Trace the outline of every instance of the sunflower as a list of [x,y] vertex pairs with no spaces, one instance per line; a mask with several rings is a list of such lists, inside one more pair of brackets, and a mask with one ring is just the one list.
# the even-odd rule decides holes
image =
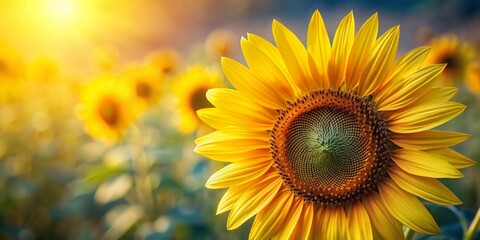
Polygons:
[[0,102],[3,102],[12,97],[21,94],[21,83],[24,76],[24,64],[23,60],[17,51],[9,46],[0,42]]
[[53,79],[58,76],[59,68],[56,62],[52,59],[48,57],[44,56],[38,56],[30,63],[26,70],[27,79],[45,83],[49,82]]
[[112,74],[117,66],[118,66],[119,60],[119,55],[120,55],[118,50],[115,46],[111,45],[100,45],[95,48],[93,53],[92,56],[92,60],[96,68],[102,72],[103,73],[108,74]]
[[227,29],[217,29],[209,34],[205,42],[205,50],[208,55],[213,59],[217,60],[219,58],[224,56],[229,57],[234,56],[238,51],[236,43],[237,43],[237,38],[233,32]]
[[145,102],[150,105],[155,103],[162,95],[163,85],[163,78],[162,74],[151,67],[147,66],[131,69],[124,72],[123,77],[127,82],[130,88],[134,91],[136,96],[141,100]]
[[146,60],[147,64],[161,72],[163,74],[167,74],[165,75],[176,73],[180,65],[181,61],[181,56],[178,52],[178,51],[172,48],[163,48],[149,55]]
[[255,216],[250,233],[250,239],[368,239],[376,238],[403,239],[402,224],[421,233],[432,234],[440,231],[432,216],[416,196],[441,205],[461,204],[460,200],[436,178],[459,178],[463,176],[458,169],[473,165],[474,161],[448,148],[467,139],[469,135],[453,132],[430,130],[460,114],[466,106],[450,101],[457,89],[449,87],[434,87],[437,77],[445,67],[440,64],[421,66],[429,51],[426,47],[416,48],[395,61],[399,37],[399,26],[392,27],[377,39],[378,23],[377,13],[371,16],[355,35],[353,11],[340,22],[331,45],[321,14],[316,10],[311,19],[307,36],[307,48],[289,29],[274,19],[272,28],[276,46],[261,37],[251,34],[241,40],[241,46],[248,68],[229,58],[222,58],[223,71],[235,89],[219,88],[207,90],[207,98],[214,107],[198,110],[198,116],[206,123],[217,130],[196,140],[195,152],[214,160],[231,163],[212,175],[205,184],[209,188],[229,188],[220,201],[216,214],[230,211],[227,222],[227,229],[236,229],[250,218]]
[[469,91],[478,97],[480,97],[480,64],[478,63],[472,63],[467,67],[465,81],[466,86]]
[[7,81],[15,79],[19,77],[23,74],[24,66],[22,58],[16,50],[7,45],[0,43],[0,83],[4,84],[3,83]]
[[83,120],[87,132],[93,137],[109,141],[113,141],[122,137],[124,132],[141,112],[145,108],[145,104],[136,97],[134,92],[127,84],[123,84],[121,79],[113,77],[104,77],[93,80],[86,85],[81,94],[81,104],[78,110],[78,115]]
[[180,111],[181,119],[180,130],[185,133],[189,133],[202,126],[200,121],[195,112],[200,109],[210,107],[212,106],[208,100],[207,100],[205,95],[208,89],[212,88],[223,87],[223,79],[220,73],[216,71],[203,66],[197,65],[187,70],[178,77],[173,84],[172,90],[178,101],[178,108]]
[[469,64],[473,61],[474,53],[473,47],[467,43],[460,40],[456,35],[449,34],[434,38],[430,42],[431,49],[430,53],[425,60],[425,65],[434,64],[446,63],[446,66],[440,77],[439,85],[443,86],[452,86],[457,81],[461,79],[465,76],[465,72]]

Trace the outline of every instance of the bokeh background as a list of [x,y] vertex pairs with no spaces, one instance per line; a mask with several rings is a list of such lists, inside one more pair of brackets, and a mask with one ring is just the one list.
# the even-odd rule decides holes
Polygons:
[[[239,47],[240,37],[252,32],[272,41],[271,23],[274,18],[280,20],[304,41],[310,16],[316,8],[321,11],[331,37],[341,19],[350,11],[354,11],[357,30],[372,13],[379,12],[381,33],[397,24],[401,24],[401,36],[398,56],[415,47],[432,44],[433,61],[449,63],[448,74],[442,77],[441,84],[456,86],[459,90],[455,100],[469,106],[464,113],[438,129],[465,132],[473,136],[454,149],[478,162],[480,158],[480,70],[478,66],[480,46],[480,0],[397,0],[391,1],[295,0],[135,0],[0,0],[0,239],[247,239],[251,222],[234,231],[226,231],[226,214],[215,216],[216,206],[225,190],[209,190],[203,186],[209,176],[223,165],[193,154],[194,139],[210,131],[195,117],[194,110],[209,106],[204,95],[208,87],[229,86],[221,71],[220,56],[228,56],[244,62]],[[464,228],[469,224],[480,205],[480,169],[478,165],[462,170],[466,177],[456,180],[443,180],[465,204],[454,207],[439,207],[426,203],[444,232],[434,239],[460,239]],[[418,234],[414,238],[425,239],[429,237]]]

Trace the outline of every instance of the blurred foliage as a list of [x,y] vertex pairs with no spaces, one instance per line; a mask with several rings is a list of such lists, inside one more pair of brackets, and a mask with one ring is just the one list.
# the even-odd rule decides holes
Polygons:
[[[219,167],[193,153],[193,140],[197,135],[196,131],[186,133],[181,130],[181,111],[193,111],[188,117],[195,117],[192,99],[198,98],[194,93],[181,95],[184,99],[179,99],[172,94],[172,85],[180,85],[187,91],[191,84],[205,80],[204,75],[181,76],[178,70],[188,67],[178,65],[179,53],[170,49],[158,51],[147,57],[144,63],[120,69],[116,74],[113,70],[116,56],[101,53],[98,63],[98,76],[82,79],[63,75],[60,64],[44,57],[21,66],[9,56],[5,57],[13,67],[22,71],[5,71],[5,77],[2,81],[0,112],[0,234],[1,239],[215,239],[227,237],[223,219],[215,217],[216,202],[221,192],[205,190],[203,186],[210,173]],[[133,118],[125,118],[120,127],[114,124],[117,114],[104,119],[101,101],[94,100],[106,96],[111,97],[121,91],[131,91],[144,98],[145,102],[136,101],[131,97],[118,102],[123,112],[138,108]],[[104,124],[95,131],[86,131],[92,120]],[[111,128],[120,134],[107,138],[100,133]],[[243,234],[228,235],[229,239],[243,239],[247,236],[245,230]],[[90,111],[88,119],[78,112],[86,108]],[[215,82],[224,82],[217,72]],[[197,62],[195,69],[208,68],[207,64],[201,67]],[[158,74],[145,74],[145,70],[152,70]],[[209,86],[203,89],[202,98]],[[178,108],[180,101],[184,109]]]

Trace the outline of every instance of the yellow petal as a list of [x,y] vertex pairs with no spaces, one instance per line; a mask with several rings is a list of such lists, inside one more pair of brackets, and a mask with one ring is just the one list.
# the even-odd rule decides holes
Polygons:
[[274,198],[277,194],[279,190],[283,183],[283,181],[275,171],[271,174],[266,176],[256,184],[248,189],[244,190],[244,191],[231,210],[227,220],[227,229],[231,230],[237,228],[247,220],[256,214],[268,205],[269,205]]
[[313,227],[311,235],[311,239],[326,239],[327,226],[330,215],[326,215],[331,213],[329,212],[331,211],[325,211],[326,207],[324,206],[319,206],[316,210],[314,214],[313,225]]
[[358,202],[356,203],[352,203],[349,208],[347,217],[348,219],[348,223],[350,235],[352,239],[373,239],[371,222],[369,216],[362,203]]
[[[303,201],[302,206],[303,204],[302,212],[299,219],[295,225],[295,228],[293,232],[288,239],[293,240],[306,240],[311,239],[312,234],[311,233],[314,223],[314,219],[313,215],[314,213],[314,207],[312,203],[308,203],[302,200]],[[278,236],[279,239],[282,239],[280,235],[275,235],[273,239],[274,239]]]
[[206,108],[197,110],[197,114],[200,119],[205,123],[211,127],[217,129],[222,129],[231,127],[235,127],[244,128],[257,131],[266,131],[272,129],[272,124],[264,121],[257,118],[244,115],[244,117],[236,118],[226,113],[218,108]]
[[421,69],[416,72],[394,82],[383,89],[383,91],[378,94],[377,102],[379,111],[388,111],[400,109],[410,104],[428,92],[433,87],[436,82],[437,77],[443,70],[445,65],[431,65]]
[[216,213],[217,215],[230,210],[236,205],[239,198],[246,192],[250,189],[258,184],[262,179],[257,178],[243,184],[230,187],[225,193],[220,200],[217,209]]
[[258,213],[253,222],[251,230],[250,229],[249,239],[271,239],[272,235],[276,232],[283,227],[283,222],[288,218],[288,214],[293,203],[294,194],[289,191],[288,189],[284,188],[272,202],[270,205]]
[[209,89],[206,94],[206,98],[216,107],[227,114],[242,121],[250,122],[254,122],[262,125],[271,127],[277,114],[275,110],[263,107],[253,102],[248,98],[236,90],[224,88],[217,88],[213,89]]
[[379,232],[374,228],[372,228],[372,236],[373,238],[371,239],[383,239]]
[[342,84],[345,79],[346,71],[348,62],[348,58],[354,41],[355,27],[353,12],[351,12],[347,15],[346,15],[340,23],[335,34],[332,47],[331,58],[328,64],[328,77],[330,84],[333,89],[338,89]]
[[418,105],[423,104],[423,105],[435,103],[440,102],[445,102],[449,100],[455,96],[458,91],[459,90],[455,87],[442,87],[438,88],[433,88],[419,99],[412,103],[412,105]]
[[304,240],[308,240],[311,235],[313,219],[314,209],[314,207],[312,203],[308,203],[304,202],[303,212],[301,216],[302,218],[302,228],[300,228],[300,233],[299,237],[293,238],[290,239]]
[[[404,76],[408,75],[414,72],[420,68],[428,55],[430,48],[426,47],[418,47],[408,52],[401,57],[395,62],[385,80],[382,85],[394,84],[398,79],[404,78]],[[383,90],[383,86],[381,89]]]
[[218,129],[226,127],[232,125],[235,120],[235,119],[216,108],[205,108],[203,109],[197,110],[197,114],[200,119],[206,124],[211,127],[215,129]]
[[283,74],[275,62],[264,52],[249,40],[242,38],[241,43],[242,51],[244,55],[246,61],[251,70],[261,81],[265,81],[276,89],[276,93],[286,100],[293,102],[295,98],[295,95],[291,86],[287,79]]
[[369,215],[372,224],[377,232],[385,239],[399,240],[404,239],[403,231],[402,230],[402,226],[389,212],[381,201],[379,196],[377,193],[373,193],[369,196],[365,197],[363,201],[363,205],[367,211]]
[[[253,154],[256,156],[261,156],[266,151],[268,152],[270,145],[268,141],[268,133],[257,132],[239,129],[234,132],[228,132],[232,128],[223,128],[222,130],[218,130],[209,134],[196,139],[197,146],[195,147],[194,152],[209,158],[220,161],[232,161],[228,158],[240,159],[254,155],[248,155]],[[239,155],[236,157],[233,155]]]
[[434,157],[443,159],[448,162],[453,166],[456,168],[460,169],[472,166],[476,164],[477,163],[473,160],[451,149],[447,148],[440,148],[436,149],[432,149],[426,150],[424,151],[426,152],[434,156]]
[[386,32],[379,38],[375,44],[375,46],[370,55],[370,58],[365,65],[365,71],[363,71],[362,75],[359,82],[359,94],[362,96],[366,96],[372,93],[377,90],[377,89],[385,78],[392,65],[396,55],[398,46],[399,37],[400,33],[399,26],[395,26]]
[[272,26],[273,35],[279,51],[292,78],[300,89],[304,91],[309,91],[315,87],[315,84],[311,78],[308,66],[308,55],[306,50],[304,46],[301,41],[297,38],[295,34],[278,21],[274,20]]
[[392,160],[401,168],[407,172],[414,175],[435,178],[460,178],[464,175],[449,163],[449,162],[442,158],[424,151],[401,149],[399,149],[392,152]]
[[244,150],[240,150],[236,152],[224,152],[216,151],[218,152],[212,151],[214,152],[211,151],[195,147],[194,152],[216,161],[225,162],[232,162],[241,161],[250,158],[262,158],[269,157],[270,155],[270,150],[265,148],[266,149]]
[[285,219],[285,222],[283,223],[283,227],[279,229],[279,231],[271,238],[274,239],[278,239],[280,240],[289,239],[294,230],[298,223],[299,219],[301,219],[301,216],[303,208],[303,199],[296,197],[294,199],[292,207],[291,206],[290,211],[288,214],[289,217]]
[[421,150],[439,148],[452,146],[460,143],[464,141],[470,137],[470,135],[462,133],[454,132],[438,131],[428,130],[430,131],[416,132],[417,133],[397,134],[395,133],[391,135],[391,141],[397,145],[403,148],[415,150]]
[[311,76],[313,81],[316,86],[315,85],[314,89],[327,89],[329,86],[328,78],[327,74],[320,74],[318,71],[314,58],[308,52],[308,62]]
[[355,38],[349,58],[345,81],[346,85],[346,91],[350,91],[357,86],[359,82],[358,82],[365,67],[365,63],[368,59],[370,52],[373,48],[378,32],[378,14],[376,13],[370,17],[360,29]]
[[410,193],[418,196],[422,198],[431,202],[436,203],[440,205],[457,205],[463,202],[456,197],[450,190],[436,179],[412,175],[406,172],[397,166],[394,165],[388,169],[388,173],[397,185],[404,190]]
[[237,186],[230,187],[225,193],[220,200],[218,205],[216,213],[217,215],[230,210],[234,205],[240,197],[243,191],[241,190],[243,189],[249,186],[250,185],[246,185],[241,187]]
[[276,90],[265,81],[258,79],[246,67],[236,61],[226,57],[222,57],[221,64],[222,64],[222,68],[226,76],[235,88],[239,90],[242,94],[263,106],[274,109],[280,109],[284,107],[286,103],[284,99],[280,95],[276,93]]
[[195,143],[197,143],[197,147],[203,148],[204,147],[214,148],[219,147],[224,147],[224,150],[231,150],[235,151],[239,148],[254,149],[259,149],[268,148],[269,146],[268,142],[269,138],[268,132],[264,131],[257,131],[240,128],[230,126],[216,131],[200,137],[195,140]]
[[411,133],[423,131],[436,127],[446,122],[455,117],[464,111],[465,106],[461,104],[453,102],[442,102],[438,103],[417,106],[400,110],[390,116],[388,123],[389,130],[398,133]]
[[382,184],[379,185],[380,196],[383,204],[394,217],[408,227],[417,232],[428,234],[440,233],[440,229],[429,212],[424,206],[416,197],[400,188],[390,179],[385,179]]
[[[313,78],[317,84],[320,89],[326,89],[329,85],[327,72],[328,62],[330,58],[331,52],[330,40],[322,17],[319,11],[317,9],[313,15],[310,22],[308,30],[307,39],[307,50],[310,56],[309,59],[309,63]],[[316,73],[315,75],[312,73]]]
[[[286,68],[285,64],[283,61],[282,57],[279,52],[277,48],[267,40],[257,35],[251,33],[247,33],[247,39],[253,43],[255,45],[262,51],[268,55],[277,65],[283,69],[284,67]],[[283,72],[282,70],[282,73],[288,73],[288,71]],[[287,75],[289,74],[284,74]]]
[[290,75],[283,59],[278,49],[271,43],[265,39],[261,37],[251,33],[247,33],[247,39],[259,49],[267,55],[274,63],[280,70],[283,75],[288,81],[290,84],[296,97],[301,95],[301,91],[295,83],[295,82]]
[[257,184],[259,184],[257,183],[263,179],[256,178],[248,182],[246,182],[240,185],[236,185],[229,188],[222,197],[219,202],[216,213],[217,215],[227,211],[231,210],[238,200],[246,190],[247,189],[249,189]]
[[243,184],[244,183],[260,177],[266,173],[268,169],[272,166],[273,162],[271,159],[267,158],[265,159],[258,159],[247,161],[241,161],[232,163],[226,166],[213,174],[208,180],[205,186],[212,189],[223,188],[231,187],[231,186]]
[[330,211],[329,217],[330,215],[328,222],[326,235],[326,239],[349,239],[349,237],[347,237],[348,232],[346,230],[347,221],[345,212],[343,208],[343,206],[337,206],[333,207],[326,207],[326,211]]

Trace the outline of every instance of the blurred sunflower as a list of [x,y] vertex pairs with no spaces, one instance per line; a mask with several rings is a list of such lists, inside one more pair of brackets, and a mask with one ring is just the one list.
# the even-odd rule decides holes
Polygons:
[[480,98],[480,64],[478,63],[473,63],[468,66],[466,72],[465,83],[467,87],[468,90],[475,95]]
[[181,120],[180,130],[185,133],[189,133],[202,126],[200,121],[197,116],[196,111],[200,109],[210,107],[212,106],[205,96],[207,90],[211,88],[222,87],[224,86],[222,77],[220,73],[202,66],[194,66],[183,73],[176,79],[172,86],[172,90],[174,94],[178,99],[178,109],[180,110]]
[[121,79],[113,77],[105,77],[93,80],[86,85],[81,94],[81,104],[78,110],[78,114],[84,123],[86,130],[92,137],[110,141],[117,140],[122,137],[124,132],[141,112],[145,109],[145,104],[136,97],[133,89],[129,88],[127,84],[122,83]]
[[430,42],[431,49],[430,53],[425,60],[425,65],[446,63],[446,66],[440,77],[439,85],[443,86],[452,86],[464,77],[466,69],[473,60],[474,54],[474,49],[467,43],[462,41],[456,36],[451,34],[433,38]]
[[37,81],[42,83],[48,82],[55,78],[58,74],[59,70],[59,68],[56,62],[52,59],[48,57],[44,56],[40,56],[36,58],[29,64],[29,65],[26,71],[27,79]]
[[136,96],[150,105],[155,103],[162,96],[163,84],[163,79],[162,74],[151,67],[146,66],[127,70],[123,75],[123,77],[127,82],[130,88],[134,91]]
[[222,58],[223,71],[235,89],[218,88],[207,91],[207,98],[215,107],[198,110],[199,117],[207,124],[219,130],[197,139],[195,152],[212,159],[231,163],[212,175],[205,185],[210,188],[229,188],[220,201],[216,214],[231,210],[227,222],[227,229],[235,229],[256,214],[250,234],[250,239],[364,239],[381,238],[388,239],[403,239],[402,224],[418,232],[429,234],[441,231],[429,212],[415,196],[442,205],[461,204],[460,200],[436,178],[459,178],[463,176],[458,169],[473,165],[474,161],[448,148],[467,139],[468,135],[460,133],[430,130],[459,115],[466,106],[450,101],[457,89],[444,87],[434,88],[437,77],[445,67],[439,64],[421,67],[430,50],[425,47],[414,49],[395,61],[399,38],[399,26],[392,27],[377,39],[378,27],[377,13],[369,18],[355,36],[354,13],[349,14],[340,22],[331,45],[321,14],[317,11],[313,14],[308,30],[306,49],[298,38],[280,22],[273,20],[273,34],[277,47],[259,36],[251,34],[241,40],[241,47],[249,68],[229,58]]
[[225,29],[217,29],[209,34],[206,40],[205,44],[205,48],[206,52],[212,59],[216,60],[222,57],[232,57],[238,51],[237,46],[237,37],[232,31]]
[[119,55],[120,55],[118,50],[115,46],[111,45],[100,45],[95,48],[93,54],[92,59],[95,66],[96,67],[103,73],[110,74],[112,74],[119,63]]
[[151,54],[147,57],[147,64],[154,68],[158,70],[162,73],[167,75],[170,74],[176,73],[180,65],[181,61],[181,56],[178,52],[178,51],[172,48],[165,48],[157,51]]
[[4,44],[0,43],[0,102],[8,98],[14,94],[19,92],[20,83],[23,77],[24,73],[24,64],[23,60],[17,51],[11,47]]
[[15,50],[8,46],[0,43],[0,82],[2,83],[6,81],[14,79],[22,75],[24,66],[23,61],[19,54]]

